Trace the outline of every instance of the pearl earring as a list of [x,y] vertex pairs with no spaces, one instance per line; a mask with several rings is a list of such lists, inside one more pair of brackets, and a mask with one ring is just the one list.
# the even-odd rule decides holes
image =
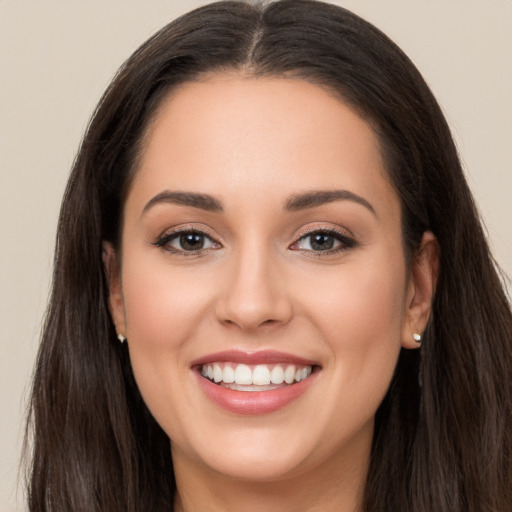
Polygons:
[[421,345],[422,338],[421,334],[417,333],[413,333],[413,338],[415,342],[419,345]]
[[123,343],[124,343],[125,340],[126,342],[126,338],[121,334],[117,334],[119,335],[117,336],[120,342]]

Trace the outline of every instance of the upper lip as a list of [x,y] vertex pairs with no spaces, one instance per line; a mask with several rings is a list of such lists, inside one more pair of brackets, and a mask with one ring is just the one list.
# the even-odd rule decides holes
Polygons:
[[249,365],[266,364],[275,364],[284,363],[308,366],[313,366],[319,364],[314,361],[291,354],[273,350],[248,351],[236,350],[227,350],[209,354],[198,358],[191,362],[191,366],[196,366],[220,362],[230,362]]

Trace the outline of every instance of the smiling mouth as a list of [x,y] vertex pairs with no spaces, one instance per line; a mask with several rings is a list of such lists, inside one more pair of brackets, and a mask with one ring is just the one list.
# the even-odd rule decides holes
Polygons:
[[266,364],[250,365],[227,362],[216,362],[201,365],[199,369],[202,376],[211,382],[225,388],[233,390],[250,392],[267,391],[283,388],[291,386],[308,378],[313,372],[313,365],[281,364]]

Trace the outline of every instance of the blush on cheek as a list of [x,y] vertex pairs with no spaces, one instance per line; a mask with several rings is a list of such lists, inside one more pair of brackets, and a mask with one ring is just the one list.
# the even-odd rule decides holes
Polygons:
[[[193,282],[182,283],[180,279],[173,279],[165,269],[149,267],[149,271],[143,272],[133,266],[127,273],[128,277],[123,287],[125,299],[125,309],[127,328],[130,337],[145,341],[152,344],[179,344],[181,339],[187,339],[188,330],[193,328],[194,324],[193,319],[202,313],[203,307],[197,284]],[[141,268],[148,268],[147,264]]]
[[[382,371],[386,373],[393,370],[400,347],[400,339],[402,316],[403,284],[380,272],[371,272],[367,270],[362,272],[354,272],[348,277],[343,285],[336,287],[344,292],[338,293],[336,297],[331,296],[330,307],[326,314],[336,323],[328,331],[340,333],[337,343],[351,364],[346,366],[354,378],[368,365],[375,367],[375,371]],[[336,305],[337,315],[332,311],[334,303]],[[322,323],[327,324],[327,320]]]

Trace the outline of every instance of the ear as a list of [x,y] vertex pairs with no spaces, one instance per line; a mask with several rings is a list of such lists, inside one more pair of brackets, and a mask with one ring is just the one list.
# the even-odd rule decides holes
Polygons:
[[423,236],[419,249],[413,257],[410,270],[406,296],[405,311],[402,329],[402,347],[409,349],[419,348],[420,343],[413,338],[415,334],[422,335],[427,325],[431,313],[431,309],[437,282],[439,267],[439,243],[432,232],[426,231]]
[[109,289],[109,307],[111,316],[117,333],[126,336],[126,330],[124,306],[121,283],[121,273],[119,260],[116,251],[111,243],[103,241],[102,256],[106,277]]

